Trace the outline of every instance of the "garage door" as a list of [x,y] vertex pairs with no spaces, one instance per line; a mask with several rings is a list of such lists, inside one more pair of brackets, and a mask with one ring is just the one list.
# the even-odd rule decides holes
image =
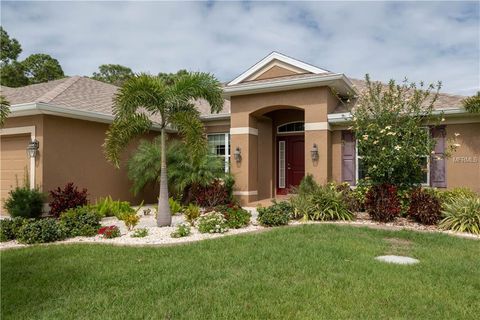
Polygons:
[[26,151],[26,147],[30,140],[30,135],[14,135],[10,136],[0,136],[0,204],[1,206],[0,211],[2,216],[7,214],[3,206],[4,202],[7,197],[10,190],[18,185],[24,186],[29,168],[29,160]]

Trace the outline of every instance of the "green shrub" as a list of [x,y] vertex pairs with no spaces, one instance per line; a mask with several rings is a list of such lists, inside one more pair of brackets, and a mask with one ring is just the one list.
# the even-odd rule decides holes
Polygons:
[[333,220],[352,220],[354,216],[352,212],[348,208],[343,195],[343,191],[337,191],[337,188],[330,185],[321,186],[309,194],[297,196],[305,199],[295,199],[291,202],[297,206],[296,211],[306,220],[324,221]]
[[17,240],[21,243],[29,244],[40,243],[45,243],[57,241],[65,239],[67,236],[66,230],[64,228],[56,219],[50,218],[46,218],[44,219],[28,219],[22,226],[19,230],[17,236]]
[[473,198],[469,197],[461,197],[444,204],[444,210],[442,211],[444,218],[439,225],[441,228],[461,232],[468,232],[476,234],[480,234],[480,197]]
[[290,217],[290,212],[284,209],[283,205],[279,205],[274,203],[271,207],[258,207],[257,210],[258,213],[257,220],[262,226],[266,226],[270,227],[275,226],[287,225],[289,221]]
[[23,225],[25,223],[26,219],[21,217],[14,217],[16,218],[8,219],[1,219],[0,222],[0,242],[3,242],[13,240],[17,238],[17,235],[19,230]]
[[360,212],[363,207],[364,199],[362,199],[351,189],[350,185],[346,182],[340,183],[342,184],[338,184],[331,182],[333,183],[329,183],[330,188],[331,188],[338,192],[341,192],[341,196],[345,204],[349,211],[354,212],[358,212],[359,210]]
[[191,229],[190,225],[183,223],[178,225],[177,226],[175,231],[171,233],[171,237],[174,238],[176,238],[185,237],[191,234]]
[[215,211],[214,211],[203,214],[196,220],[196,225],[198,229],[201,233],[223,233],[228,231],[228,227],[227,222],[223,214]]
[[138,238],[142,238],[148,236],[149,232],[148,233],[148,229],[144,228],[138,228],[140,229],[136,229],[132,235],[131,236],[131,237]]
[[473,113],[480,114],[480,92],[479,90],[476,94],[462,100],[462,103],[464,107],[468,112]]
[[130,214],[126,214],[122,217],[124,222],[126,226],[129,231],[133,230],[134,228],[138,223],[141,217],[134,213]]
[[237,205],[226,205],[220,206],[214,210],[222,213],[227,221],[228,228],[236,229],[241,228],[247,226],[250,222],[251,215],[250,212],[244,209]]
[[299,195],[303,195],[310,194],[316,190],[319,186],[315,180],[314,179],[313,175],[309,174],[308,173],[301,181],[297,190],[296,190]]
[[96,212],[94,207],[90,206],[84,206],[80,207],[72,208],[64,212],[60,216],[60,221],[66,232],[68,237],[85,236],[92,236],[96,235],[98,230],[100,227],[100,215]]
[[45,198],[44,194],[37,189],[31,189],[27,186],[22,187],[17,187],[9,192],[9,196],[5,202],[4,207],[12,218],[13,217],[36,218],[41,216],[43,207],[43,203]]
[[411,193],[409,203],[408,216],[421,223],[429,225],[436,224],[440,218],[441,214],[441,207],[439,199],[432,193],[427,190],[422,189],[418,188]]
[[443,204],[448,204],[453,202],[458,199],[463,198],[475,198],[479,196],[479,195],[470,189],[465,187],[457,187],[459,188],[454,188],[450,190],[440,191],[436,191],[438,192],[438,196]]
[[194,204],[190,204],[184,209],[184,213],[186,220],[192,224],[193,224],[196,219],[200,216],[200,207]]
[[107,217],[116,216],[119,220],[123,220],[124,215],[129,215],[127,214],[135,213],[135,210],[133,209],[128,201],[115,201],[109,196],[105,198],[102,198],[95,204],[97,211],[101,216]]
[[172,197],[171,197],[168,199],[169,203],[170,211],[172,215],[176,215],[176,214],[181,212],[182,210],[183,209],[181,204]]

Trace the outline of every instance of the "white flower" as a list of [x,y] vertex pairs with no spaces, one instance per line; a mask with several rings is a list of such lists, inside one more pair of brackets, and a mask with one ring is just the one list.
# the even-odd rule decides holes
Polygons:
[[401,149],[401,146],[398,145],[393,148],[398,151],[399,150]]
[[385,150],[385,147],[382,147],[382,150]]
[[385,129],[383,129],[379,131],[381,132],[379,133],[384,133],[385,131]]
[[386,130],[390,130],[391,128],[391,126],[386,126],[385,128]]
[[368,135],[363,135],[363,139],[365,140],[368,140]]
[[456,133],[454,134],[455,136],[456,137],[460,136],[460,133]]
[[378,140],[376,140],[372,142],[374,143],[372,144],[376,145],[378,142]]
[[453,146],[458,148],[458,147],[462,146],[460,144],[456,143],[454,144],[453,145]]
[[445,120],[446,119],[442,117],[441,122],[444,122]]

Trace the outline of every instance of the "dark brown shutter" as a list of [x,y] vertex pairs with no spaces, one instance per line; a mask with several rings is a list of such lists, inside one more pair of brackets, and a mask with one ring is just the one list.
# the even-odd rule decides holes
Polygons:
[[446,136],[446,126],[439,126],[431,128],[431,134],[436,143],[435,145],[434,152],[431,157],[430,168],[430,184],[432,187],[447,188],[446,175],[446,162],[445,158]]
[[355,161],[355,136],[353,132],[344,130],[342,132],[342,181],[347,182],[351,185],[355,185],[356,181],[355,180],[355,168],[356,164]]

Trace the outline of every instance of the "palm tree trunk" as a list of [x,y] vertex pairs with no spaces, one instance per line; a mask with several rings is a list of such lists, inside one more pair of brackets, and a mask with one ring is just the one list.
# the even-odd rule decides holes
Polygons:
[[168,191],[167,167],[166,162],[166,155],[165,148],[166,150],[165,139],[165,128],[162,128],[161,135],[161,162],[160,185],[160,191],[158,200],[157,223],[157,227],[167,226],[171,226],[171,216],[168,199],[169,198]]

